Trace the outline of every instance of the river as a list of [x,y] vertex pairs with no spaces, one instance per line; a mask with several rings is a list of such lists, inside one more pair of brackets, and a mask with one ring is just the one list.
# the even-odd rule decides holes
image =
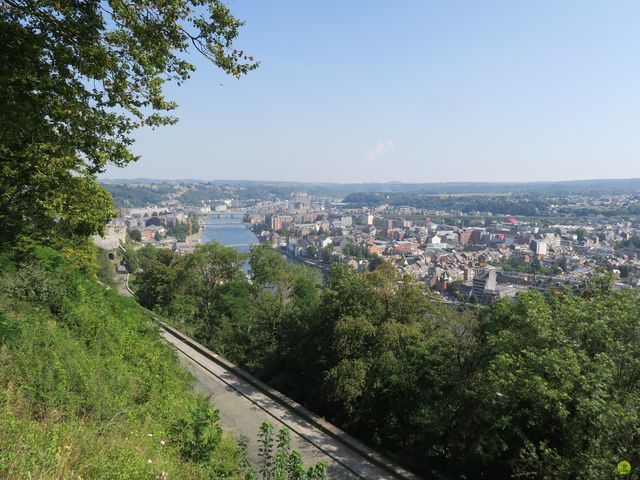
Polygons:
[[[260,242],[257,236],[242,223],[243,214],[212,214],[204,219],[201,243],[209,243],[214,241],[224,245],[232,247],[242,253],[248,253],[252,245],[258,245]],[[313,265],[309,265],[305,260],[287,255],[283,255],[290,264],[302,264],[313,267]],[[244,272],[249,272],[249,266],[247,261],[243,267]]]
[[260,243],[258,237],[242,223],[243,214],[212,214],[204,219],[203,230],[201,240],[202,243],[209,243],[214,241],[227,246],[230,246],[242,253],[248,253],[252,245],[256,245]]

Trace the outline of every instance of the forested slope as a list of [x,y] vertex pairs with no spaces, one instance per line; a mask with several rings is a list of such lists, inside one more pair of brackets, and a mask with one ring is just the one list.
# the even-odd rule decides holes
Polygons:
[[214,244],[199,247],[193,255],[178,257],[163,251],[137,278],[138,298],[147,306],[165,314],[204,343],[259,375],[262,379],[426,477],[435,474],[451,478],[607,478],[615,474],[615,465],[624,458],[637,466],[640,456],[640,296],[633,290],[613,292],[607,278],[596,279],[583,292],[527,292],[514,301],[502,300],[476,312],[460,312],[434,303],[421,284],[384,263],[373,272],[360,273],[335,265],[323,284],[312,271],[288,265],[278,253],[265,246],[254,248],[250,257],[253,278],[250,283],[241,271],[243,258],[233,250]]
[[0,260],[0,449],[0,478],[58,479],[157,479],[240,478],[240,451],[234,439],[222,432],[217,421],[217,412],[208,401],[192,393],[190,377],[181,370],[171,349],[160,341],[157,329],[133,299],[120,297],[100,284],[61,254],[49,248],[35,247],[22,254],[17,263],[10,253]]

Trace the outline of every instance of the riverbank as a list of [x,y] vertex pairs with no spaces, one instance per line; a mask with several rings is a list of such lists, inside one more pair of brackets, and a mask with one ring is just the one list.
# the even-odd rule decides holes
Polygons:
[[328,267],[315,260],[313,260],[307,257],[302,257],[298,255],[295,255],[285,249],[278,249],[277,251],[287,258],[291,263],[301,264],[307,266],[319,269],[324,271],[328,270]]

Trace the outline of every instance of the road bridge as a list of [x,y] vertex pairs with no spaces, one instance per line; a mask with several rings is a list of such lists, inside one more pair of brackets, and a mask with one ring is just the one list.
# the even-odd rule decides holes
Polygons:
[[212,211],[206,214],[202,214],[205,216],[217,216],[219,217],[230,216],[232,217],[237,216],[241,218],[249,211],[246,209],[226,209],[228,210],[216,211]]
[[206,227],[209,226],[223,226],[238,225],[242,225],[242,222],[226,222],[222,221],[224,222],[206,222],[200,223],[200,226]]

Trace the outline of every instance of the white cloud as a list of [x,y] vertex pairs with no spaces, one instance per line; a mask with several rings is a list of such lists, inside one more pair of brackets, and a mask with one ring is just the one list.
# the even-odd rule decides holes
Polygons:
[[379,158],[384,156],[391,151],[395,147],[395,143],[391,140],[381,141],[369,149],[363,158],[363,163],[369,163],[373,162]]

